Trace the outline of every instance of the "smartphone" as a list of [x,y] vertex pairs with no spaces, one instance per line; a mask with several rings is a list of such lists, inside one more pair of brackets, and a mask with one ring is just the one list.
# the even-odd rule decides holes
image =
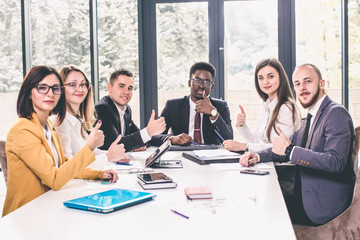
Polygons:
[[266,175],[270,173],[267,171],[256,170],[248,169],[244,169],[246,170],[241,170],[240,173],[247,174],[262,175]]
[[172,182],[173,180],[169,177],[164,174],[165,173],[158,172],[156,173],[142,173],[137,175],[138,178],[143,182],[147,184],[154,183],[161,183]]

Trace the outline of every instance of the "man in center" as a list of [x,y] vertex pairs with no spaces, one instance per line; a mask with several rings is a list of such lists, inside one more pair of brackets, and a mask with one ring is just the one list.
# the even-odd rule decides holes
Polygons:
[[233,132],[231,124],[230,113],[227,103],[219,99],[208,97],[212,89],[213,90],[216,71],[214,66],[206,62],[198,62],[192,65],[188,82],[190,89],[190,96],[186,96],[182,98],[168,100],[160,116],[165,118],[166,128],[162,134],[152,137],[152,144],[157,146],[161,144],[167,135],[170,128],[171,130],[170,140],[173,145],[188,145],[193,142],[200,144],[220,144],[225,140],[233,138]]

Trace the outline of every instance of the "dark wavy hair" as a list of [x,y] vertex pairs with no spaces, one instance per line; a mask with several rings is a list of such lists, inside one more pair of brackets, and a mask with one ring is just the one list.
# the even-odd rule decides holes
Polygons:
[[[24,79],[20,89],[17,101],[17,112],[18,116],[23,118],[32,119],[32,115],[35,111],[33,107],[33,103],[30,97],[32,89],[41,81],[47,76],[53,74],[58,78],[60,86],[64,86],[58,73],[56,69],[51,67],[45,66],[35,66],[28,72]],[[49,113],[57,115],[57,120],[60,124],[64,120],[66,113],[66,106],[65,93],[62,93],[58,102],[54,109]]]
[[268,95],[261,90],[258,81],[258,72],[263,68],[267,66],[273,67],[277,71],[279,75],[279,86],[277,90],[277,94],[278,102],[275,108],[272,116],[267,127],[266,134],[269,141],[270,141],[270,136],[272,127],[277,134],[277,131],[275,125],[276,122],[278,122],[277,118],[281,107],[284,103],[292,112],[292,118],[294,125],[296,120],[296,106],[295,99],[292,93],[287,75],[281,63],[276,59],[272,58],[268,58],[260,61],[257,65],[255,71],[255,83],[256,89],[259,95],[263,99],[264,103],[268,98]]

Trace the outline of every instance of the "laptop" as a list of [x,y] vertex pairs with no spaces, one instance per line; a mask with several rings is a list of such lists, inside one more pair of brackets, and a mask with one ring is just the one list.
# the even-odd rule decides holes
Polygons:
[[144,192],[122,189],[114,189],[94,194],[62,202],[66,207],[78,209],[103,213],[107,213],[131,206],[151,200],[157,196],[152,193]]
[[169,149],[171,145],[171,141],[167,138],[160,147],[159,147],[146,159],[145,164],[145,168],[149,167],[154,168],[183,168],[181,160],[160,160],[160,157]]

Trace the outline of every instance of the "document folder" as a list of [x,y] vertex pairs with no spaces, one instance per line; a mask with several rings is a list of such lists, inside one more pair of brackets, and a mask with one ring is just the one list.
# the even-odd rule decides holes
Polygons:
[[211,144],[212,145],[191,145],[183,146],[175,145],[171,145],[168,151],[186,151],[201,150],[216,149],[220,148],[218,147],[220,146]]
[[241,155],[235,156],[220,156],[216,157],[212,156],[213,157],[199,156],[197,155],[193,152],[184,152],[182,155],[183,157],[195,162],[201,165],[209,164],[214,163],[234,163],[239,162],[240,156]]

